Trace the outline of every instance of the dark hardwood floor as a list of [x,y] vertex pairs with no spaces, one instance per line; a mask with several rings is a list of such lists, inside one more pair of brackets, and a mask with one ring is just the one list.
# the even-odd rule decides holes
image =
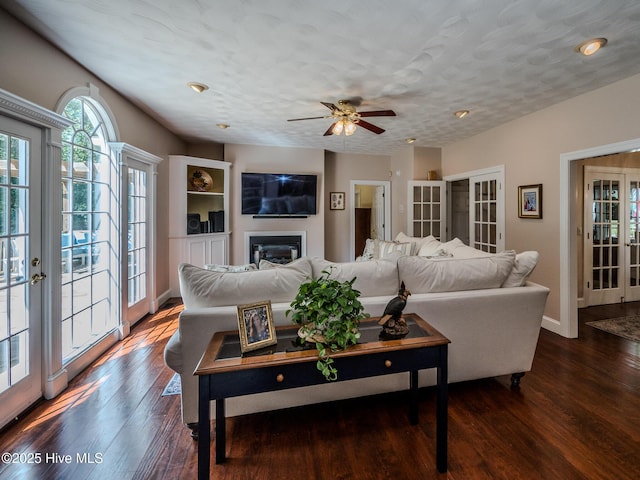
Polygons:
[[[420,390],[420,424],[412,427],[407,420],[404,394],[393,394],[236,417],[227,421],[227,464],[212,466],[212,478],[224,480],[327,479],[421,479],[435,478],[468,479],[637,479],[640,471],[640,345],[583,325],[585,321],[640,312],[640,303],[588,308],[581,312],[580,339],[570,340],[542,330],[532,371],[523,378],[520,390],[510,390],[508,376],[450,385],[449,416],[449,472],[439,475],[435,467],[435,389]],[[43,401],[0,433],[0,452],[16,453],[23,463],[0,463],[0,479],[191,479],[196,477],[196,445],[181,422],[179,396],[161,397],[161,392],[173,374],[162,362],[163,346],[177,327],[177,315],[181,307],[179,303],[141,321],[126,340],[117,345],[71,383],[68,389],[55,400]]]

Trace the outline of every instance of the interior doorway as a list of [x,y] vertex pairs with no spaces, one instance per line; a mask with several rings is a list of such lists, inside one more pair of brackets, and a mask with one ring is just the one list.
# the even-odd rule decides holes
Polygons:
[[350,189],[351,207],[350,215],[351,219],[350,258],[354,259],[362,253],[367,238],[383,240],[390,240],[391,231],[390,211],[390,181],[352,180]]

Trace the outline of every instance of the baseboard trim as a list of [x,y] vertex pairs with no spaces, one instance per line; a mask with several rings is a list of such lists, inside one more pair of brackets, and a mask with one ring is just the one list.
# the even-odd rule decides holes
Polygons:
[[157,297],[156,301],[154,305],[153,304],[154,312],[150,312],[150,313],[154,313],[165,303],[172,297],[170,288]]

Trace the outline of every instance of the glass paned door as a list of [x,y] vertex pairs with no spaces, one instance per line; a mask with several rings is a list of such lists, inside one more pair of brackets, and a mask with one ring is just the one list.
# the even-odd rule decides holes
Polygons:
[[40,130],[0,116],[0,406],[0,426],[27,407],[42,395],[41,378],[41,281],[44,277],[40,270],[41,264],[40,254],[41,234],[40,218],[41,196],[40,180],[41,134]]
[[638,209],[640,198],[640,171],[636,169],[609,168],[604,171],[587,167],[585,171],[585,188],[584,293],[587,306],[640,300],[640,213]]
[[472,242],[471,246],[479,250],[494,253],[503,249],[502,243],[504,243],[498,229],[498,220],[497,216],[498,210],[498,180],[492,176],[480,177],[472,178],[470,184],[470,201],[471,205],[470,214],[470,218]]
[[[147,200],[147,171],[128,166],[127,179],[128,198],[127,207],[127,240],[128,272],[127,276],[128,292],[127,305],[129,310],[127,315],[130,321],[135,321],[143,315],[148,312],[147,291],[147,262],[148,250],[147,233],[148,229]],[[140,305],[140,313],[136,311],[135,305]]]
[[445,241],[446,223],[446,182],[440,181],[410,181],[408,185],[408,206],[409,211],[408,226],[408,235],[418,237],[426,237],[431,235],[440,240]]

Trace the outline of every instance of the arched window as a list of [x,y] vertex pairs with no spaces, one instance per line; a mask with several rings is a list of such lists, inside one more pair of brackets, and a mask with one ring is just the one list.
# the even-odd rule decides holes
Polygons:
[[62,134],[61,176],[62,188],[61,270],[62,296],[61,300],[62,354],[63,364],[71,361],[118,327],[120,320],[119,274],[120,270],[119,179],[119,167],[109,150],[110,133],[115,130],[100,105],[89,97],[77,96],[68,101],[64,107],[62,114],[73,122]]

